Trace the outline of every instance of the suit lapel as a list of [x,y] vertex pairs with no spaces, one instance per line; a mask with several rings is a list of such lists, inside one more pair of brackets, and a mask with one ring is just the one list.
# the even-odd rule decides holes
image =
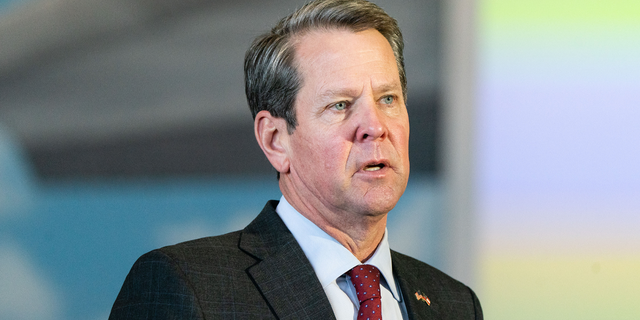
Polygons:
[[261,260],[255,265],[246,270],[254,281],[256,286],[272,309],[276,316],[281,319],[335,319],[332,309],[324,291],[311,265],[295,239],[275,211],[276,201],[269,201],[262,212],[242,233],[239,248]]
[[433,303],[430,305],[424,301],[417,298],[416,291],[427,296],[431,295],[427,287],[424,287],[424,283],[420,282],[411,270],[407,269],[407,264],[399,261],[399,256],[392,250],[392,261],[394,274],[399,284],[402,295],[407,311],[409,319],[416,320],[440,319]]

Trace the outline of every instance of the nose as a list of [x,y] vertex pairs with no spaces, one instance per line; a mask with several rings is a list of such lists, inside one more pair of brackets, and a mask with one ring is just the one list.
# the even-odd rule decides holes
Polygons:
[[357,115],[357,122],[356,139],[361,142],[372,141],[382,138],[387,135],[387,129],[385,123],[385,116],[381,110],[379,110],[379,107],[373,100],[362,104]]

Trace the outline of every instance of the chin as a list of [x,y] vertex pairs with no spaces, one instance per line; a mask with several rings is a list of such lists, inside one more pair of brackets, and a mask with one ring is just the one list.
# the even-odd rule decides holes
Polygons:
[[393,193],[395,194],[367,194],[363,199],[364,202],[362,206],[367,214],[376,216],[379,215],[386,214],[394,208],[397,203],[399,199],[401,194],[400,195]]

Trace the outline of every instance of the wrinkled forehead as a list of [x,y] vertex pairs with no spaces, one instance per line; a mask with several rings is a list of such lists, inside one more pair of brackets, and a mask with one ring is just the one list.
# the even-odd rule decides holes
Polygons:
[[395,58],[397,58],[391,42],[379,31],[377,29],[369,27],[361,27],[361,28],[349,26],[312,26],[303,30],[293,33],[290,37],[289,43],[293,50],[294,57],[298,57],[298,50],[300,43],[310,36],[324,35],[326,37],[335,37],[342,32],[352,33],[354,34],[366,31],[374,31],[384,38],[391,49]]
[[375,29],[368,29],[357,32],[345,29],[313,30],[297,40],[295,58],[296,70],[301,78],[302,86],[323,78],[327,86],[339,88],[341,83],[347,83],[364,77],[382,81],[381,86],[396,86],[401,87],[399,72],[391,46],[383,35]]
[[[391,43],[381,32],[374,28],[353,28],[349,26],[322,26],[320,27],[311,27],[303,31],[297,33],[290,39],[290,43],[292,51],[293,65],[299,77],[301,86],[304,86],[305,78],[310,75],[304,71],[314,67],[315,61],[311,59],[304,59],[304,57],[309,55],[309,50],[304,50],[310,45],[308,39],[312,39],[316,42],[320,41],[329,43],[338,42],[346,34],[375,34],[379,41],[380,46],[376,49],[385,55],[384,59],[388,62],[389,68],[394,70],[387,71],[391,77],[399,79],[403,97],[406,98],[405,89],[403,85],[403,76],[400,63]],[[327,50],[323,46],[316,45],[314,49],[322,54],[316,54],[316,58],[333,54],[336,62],[340,64],[343,57],[350,52],[333,53]],[[345,41],[338,44],[345,47],[351,46],[352,50],[358,50],[351,43]]]

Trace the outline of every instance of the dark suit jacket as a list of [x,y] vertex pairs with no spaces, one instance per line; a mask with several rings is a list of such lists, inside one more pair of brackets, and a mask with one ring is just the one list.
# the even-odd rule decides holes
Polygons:
[[[293,236],[275,211],[278,201],[269,201],[257,218],[243,230],[219,236],[204,238],[159,249],[141,256],[131,269],[113,306],[109,319],[335,319],[331,306],[311,265]],[[478,299],[471,289],[432,267],[402,254],[392,251],[393,271],[399,282],[410,319],[482,319],[482,313]],[[415,293],[419,290],[430,299],[431,305],[416,299]]]

